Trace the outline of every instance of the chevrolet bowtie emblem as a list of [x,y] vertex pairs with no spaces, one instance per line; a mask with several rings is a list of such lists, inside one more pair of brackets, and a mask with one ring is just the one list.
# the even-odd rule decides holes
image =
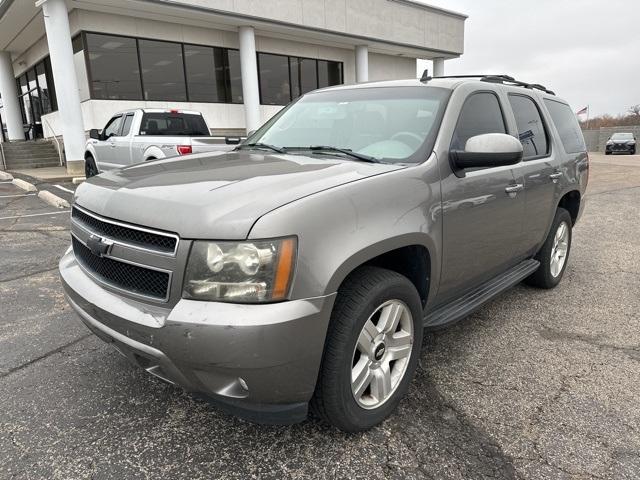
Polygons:
[[94,255],[101,257],[106,254],[107,254],[111,243],[107,243],[102,237],[91,235],[87,241],[87,246]]

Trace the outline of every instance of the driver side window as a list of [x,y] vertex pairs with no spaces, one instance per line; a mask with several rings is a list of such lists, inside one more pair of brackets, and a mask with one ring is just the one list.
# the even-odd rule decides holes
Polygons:
[[453,137],[451,147],[452,150],[464,150],[468,139],[474,136],[491,133],[507,133],[503,115],[498,98],[495,94],[487,92],[473,93],[468,97],[463,106]]
[[108,123],[103,131],[103,138],[107,139],[113,136],[117,136],[119,133],[122,120],[122,116],[113,117]]

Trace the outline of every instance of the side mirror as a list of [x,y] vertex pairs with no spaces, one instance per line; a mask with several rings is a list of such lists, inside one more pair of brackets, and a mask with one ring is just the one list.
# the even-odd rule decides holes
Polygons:
[[247,138],[253,135],[256,131],[257,130],[252,130],[248,131],[246,137],[247,135]]
[[237,145],[241,143],[241,137],[225,137],[225,143],[229,145]]
[[89,137],[92,139],[99,140],[101,140],[101,136],[99,130],[97,129],[91,129],[89,133]]
[[522,160],[523,154],[523,147],[520,141],[514,137],[510,135],[498,133],[492,133],[471,137],[467,142],[465,146],[465,150],[450,150],[450,159],[454,172],[470,168],[482,168],[504,166],[517,164]]

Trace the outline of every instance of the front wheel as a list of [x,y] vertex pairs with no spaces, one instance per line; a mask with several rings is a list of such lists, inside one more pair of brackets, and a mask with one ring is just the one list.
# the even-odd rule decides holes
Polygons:
[[571,246],[572,234],[572,220],[568,211],[562,208],[558,208],[555,215],[551,229],[545,242],[535,258],[540,262],[540,266],[536,272],[526,279],[526,283],[540,288],[549,289],[553,288],[558,285],[562,278],[566,268]]
[[347,278],[339,290],[333,311],[320,372],[315,393],[311,403],[312,411],[325,421],[347,432],[354,432],[366,430],[380,423],[393,412],[404,395],[415,372],[420,353],[423,329],[421,300],[414,286],[406,277],[391,271],[374,267],[364,267],[357,270]]
[[88,154],[85,159],[85,176],[87,179],[99,174],[95,160],[93,156],[89,154]]

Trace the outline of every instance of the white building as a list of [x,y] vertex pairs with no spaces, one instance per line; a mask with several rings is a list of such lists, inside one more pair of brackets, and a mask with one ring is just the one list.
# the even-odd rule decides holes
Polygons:
[[101,128],[115,111],[140,107],[166,107],[202,111],[214,133],[222,134],[254,129],[292,99],[312,89],[333,84],[416,77],[416,59],[433,59],[435,74],[444,73],[444,60],[463,54],[465,15],[409,0],[0,0],[0,113],[5,141],[62,136],[69,172],[83,172],[85,132],[92,128]]

